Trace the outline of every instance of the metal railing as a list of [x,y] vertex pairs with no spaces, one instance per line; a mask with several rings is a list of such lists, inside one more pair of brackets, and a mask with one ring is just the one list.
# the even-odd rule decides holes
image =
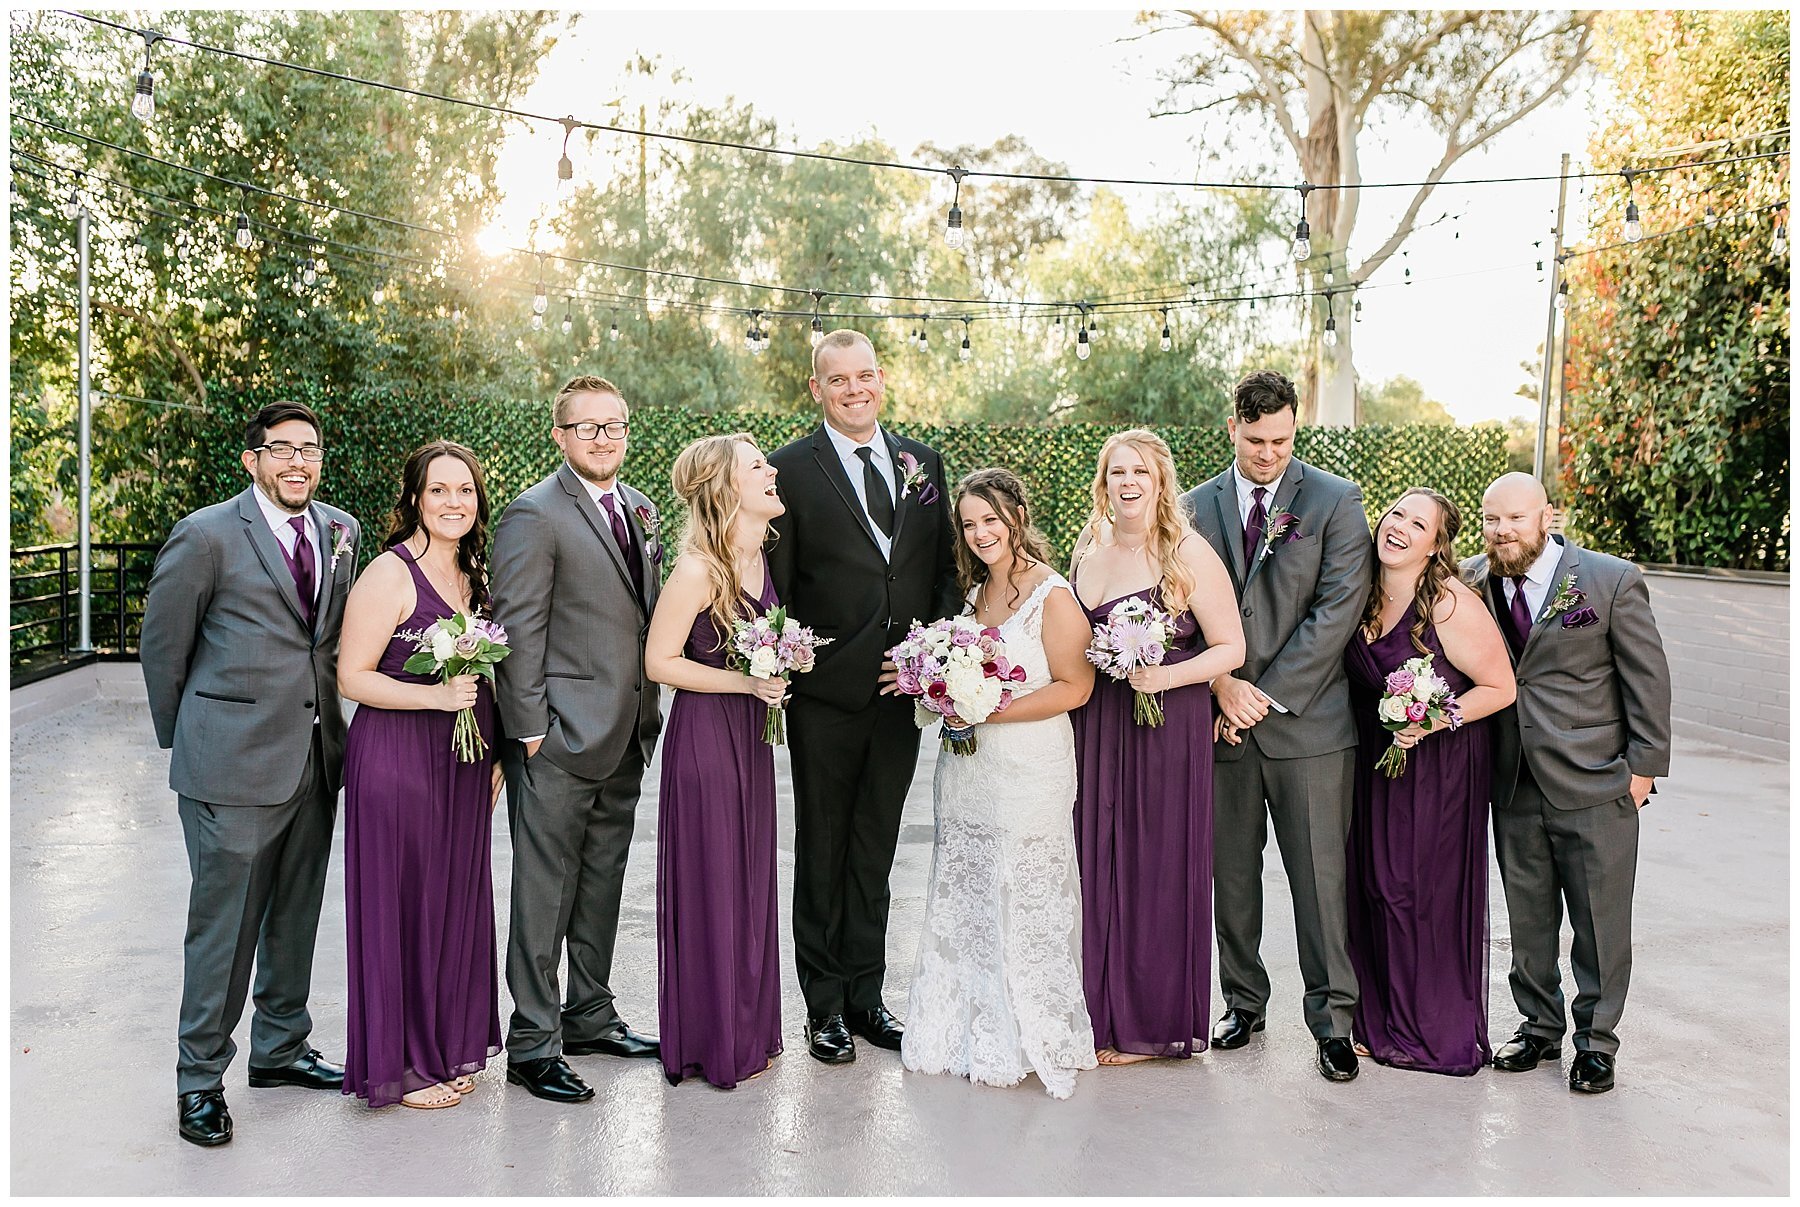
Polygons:
[[9,614],[9,666],[14,687],[94,659],[131,660],[136,658],[145,594],[160,544],[152,542],[97,542],[92,544],[90,632],[94,650],[91,654],[73,649],[79,640],[79,547],[72,543],[11,549]]

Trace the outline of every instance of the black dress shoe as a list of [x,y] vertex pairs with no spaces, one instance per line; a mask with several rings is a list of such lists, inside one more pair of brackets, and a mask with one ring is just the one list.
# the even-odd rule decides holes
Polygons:
[[659,1040],[638,1034],[624,1027],[620,1034],[583,1041],[565,1041],[561,1050],[564,1056],[605,1055],[620,1057],[657,1057],[661,1054]]
[[901,1048],[904,1032],[903,1025],[883,1005],[872,1009],[849,1012],[846,1016],[847,1027],[853,1035],[860,1037],[881,1048],[898,1052]]
[[341,1090],[344,1082],[344,1068],[325,1060],[316,1049],[308,1049],[302,1056],[287,1066],[271,1068],[250,1067],[248,1071],[249,1085],[254,1088],[265,1088],[287,1085],[322,1089]]
[[524,1087],[533,1096],[550,1101],[572,1103],[588,1101],[595,1093],[568,1065],[561,1057],[548,1057],[534,1060],[509,1061],[507,1067],[507,1082]]
[[809,1053],[816,1059],[827,1064],[847,1063],[855,1060],[855,1047],[843,1015],[835,1014],[818,1018],[809,1017],[806,1026]]
[[1494,1054],[1492,1063],[1494,1068],[1502,1071],[1517,1072],[1530,1071],[1546,1060],[1556,1060],[1560,1058],[1560,1040],[1536,1036],[1521,1030]]
[[1215,1025],[1211,1037],[1211,1047],[1230,1051],[1247,1045],[1253,1032],[1262,1032],[1266,1021],[1244,1010],[1230,1007]]
[[230,1142],[233,1134],[233,1124],[221,1090],[202,1090],[178,1094],[178,1127],[183,1139],[200,1146],[215,1146]]
[[1594,1094],[1604,1093],[1614,1089],[1615,1056],[1595,1051],[1579,1051],[1573,1059],[1570,1070],[1569,1083],[1572,1091]]
[[1331,1081],[1340,1082],[1352,1080],[1359,1074],[1359,1063],[1351,1039],[1344,1037],[1329,1037],[1318,1041],[1317,1067],[1322,1076]]

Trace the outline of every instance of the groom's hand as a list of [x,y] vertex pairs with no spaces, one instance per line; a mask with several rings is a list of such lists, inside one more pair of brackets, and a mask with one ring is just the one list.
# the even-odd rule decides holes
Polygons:
[[1630,780],[1629,792],[1636,805],[1640,810],[1644,806],[1654,785],[1654,777],[1650,777],[1633,774]]
[[1220,710],[1231,725],[1240,730],[1251,728],[1268,714],[1269,708],[1266,698],[1252,684],[1225,673],[1212,681],[1212,688]]
[[533,757],[541,746],[544,739],[540,738],[523,743],[526,759]]
[[878,682],[881,684],[879,695],[889,695],[898,694],[897,681],[897,666],[892,660],[884,660]]

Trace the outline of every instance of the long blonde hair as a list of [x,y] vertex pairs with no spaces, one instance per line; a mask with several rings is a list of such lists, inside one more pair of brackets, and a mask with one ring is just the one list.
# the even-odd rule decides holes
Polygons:
[[1158,568],[1164,605],[1176,612],[1187,608],[1198,582],[1179,553],[1180,544],[1195,531],[1179,501],[1180,490],[1172,454],[1167,444],[1153,432],[1143,429],[1130,429],[1110,436],[1100,450],[1092,486],[1092,508],[1087,524],[1096,544],[1103,526],[1110,528],[1114,523],[1106,481],[1109,458],[1118,447],[1128,445],[1138,452],[1152,469],[1157,481],[1157,497],[1146,545]]
[[680,554],[693,557],[706,569],[710,589],[708,609],[722,645],[741,616],[742,584],[731,539],[742,504],[735,482],[737,460],[736,449],[739,444],[757,445],[749,432],[703,437],[689,444],[676,458],[671,471],[671,486],[687,507],[679,541]]

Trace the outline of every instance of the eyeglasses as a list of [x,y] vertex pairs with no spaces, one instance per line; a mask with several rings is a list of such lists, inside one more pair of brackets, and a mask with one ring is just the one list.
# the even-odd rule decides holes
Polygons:
[[265,451],[274,459],[285,461],[292,460],[297,453],[307,462],[318,462],[323,461],[326,449],[316,444],[296,445],[283,441],[278,441],[254,447],[251,451]]
[[556,425],[560,430],[571,431],[578,440],[589,441],[596,439],[603,430],[609,440],[621,440],[627,436],[630,424],[626,421],[614,421],[603,423],[585,421]]

